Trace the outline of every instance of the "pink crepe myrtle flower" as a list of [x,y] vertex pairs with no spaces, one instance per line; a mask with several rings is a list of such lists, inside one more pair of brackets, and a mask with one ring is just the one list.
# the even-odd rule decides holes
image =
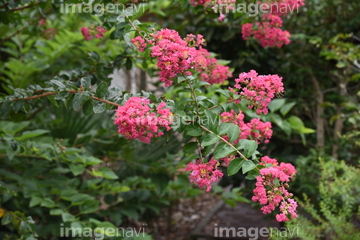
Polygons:
[[39,20],[38,24],[39,26],[43,26],[47,24],[46,20],[47,19],[43,18]]
[[114,121],[115,124],[118,125],[118,132],[123,135],[128,139],[138,139],[145,143],[150,143],[151,138],[158,137],[162,136],[164,130],[168,131],[171,130],[172,118],[172,114],[169,108],[166,108],[166,104],[162,101],[154,110],[150,106],[150,100],[143,97],[134,96],[128,99],[123,106],[119,106],[116,112],[116,117]]
[[284,45],[291,43],[289,39],[291,35],[288,31],[282,30],[281,28],[283,21],[279,16],[271,14],[266,14],[262,16],[262,22],[256,22],[257,29],[253,29],[253,25],[251,23],[247,23],[242,26],[242,35],[243,39],[247,40],[248,38],[252,36],[259,41],[260,44],[264,47],[276,47],[280,48]]
[[90,32],[90,29],[86,27],[82,27],[81,30],[82,35],[85,37],[85,40],[89,41],[88,40],[92,39],[92,36]]
[[83,27],[81,28],[81,32],[84,37],[87,41],[92,39],[94,37],[99,39],[103,37],[104,37],[104,32],[105,34],[106,30],[100,26],[95,27],[97,28],[93,27]]
[[151,48],[151,56],[158,59],[157,66],[159,69],[159,80],[165,83],[165,87],[171,86],[173,83],[173,79],[178,76],[187,76],[192,75],[191,69],[195,70],[200,73],[200,79],[209,82],[210,84],[219,83],[223,83],[231,74],[229,67],[220,65],[216,59],[211,57],[209,52],[201,46],[205,45],[205,41],[201,35],[196,36],[191,34],[182,39],[177,31],[169,29],[162,29],[154,34],[150,34],[150,39],[146,39],[139,37],[132,39],[133,44],[142,52],[149,45]]
[[280,166],[276,160],[277,159],[272,159],[266,156],[261,158],[261,163],[263,166],[266,162],[273,165],[271,167],[265,168],[260,169],[260,175],[256,177],[256,181],[255,185],[256,187],[253,191],[254,195],[251,199],[255,202],[259,202],[261,205],[265,205],[261,209],[264,214],[268,214],[275,210],[276,207],[280,206],[279,208],[281,213],[276,215],[276,219],[280,222],[289,220],[297,217],[296,211],[297,205],[296,201],[291,198],[292,194],[287,191],[288,183],[296,174],[296,170],[292,164],[288,163],[280,163]]
[[224,22],[225,16],[225,15],[221,13],[219,17],[218,16],[218,20],[222,22],[223,20]]
[[191,171],[189,178],[190,178],[190,182],[194,182],[198,184],[199,188],[204,188],[202,187],[206,186],[206,191],[210,191],[211,189],[211,183],[216,181],[223,176],[223,173],[219,170],[217,168],[219,164],[220,163],[212,158],[211,158],[209,162],[205,163],[198,159],[196,163],[190,162],[187,166],[185,170],[187,171]]
[[140,52],[143,52],[147,45],[145,42],[145,40],[140,36],[138,36],[136,37],[131,40],[133,44],[137,47]]
[[241,73],[237,79],[235,79],[236,84],[234,85],[235,89],[230,87],[231,92],[236,92],[236,88],[237,89],[242,91],[237,93],[249,101],[248,108],[250,109],[255,108],[257,114],[267,114],[268,112],[267,106],[275,96],[283,93],[284,91],[282,80],[282,78],[277,75],[260,75],[254,70],[249,71],[251,72],[245,73]]

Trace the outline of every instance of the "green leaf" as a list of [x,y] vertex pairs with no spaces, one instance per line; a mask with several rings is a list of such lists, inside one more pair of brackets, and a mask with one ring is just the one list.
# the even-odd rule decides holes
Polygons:
[[76,176],[81,174],[85,171],[85,167],[83,165],[77,164],[70,164],[69,167],[72,173]]
[[220,123],[219,128],[218,126],[218,131],[219,135],[224,135],[228,133],[234,124],[232,123]]
[[43,199],[40,205],[40,206],[48,208],[52,208],[56,206],[55,202],[51,199],[50,198],[47,198]]
[[274,112],[278,110],[285,104],[286,100],[284,99],[276,99],[272,100],[269,104],[268,107],[270,111],[270,112]]
[[15,138],[15,140],[20,141],[22,141],[32,138],[42,135],[49,132],[48,130],[38,129],[37,130],[29,131],[27,131],[23,132],[21,136]]
[[88,53],[90,59],[97,61],[101,58],[100,57],[98,53],[94,51]]
[[245,157],[249,157],[253,155],[253,154],[257,148],[258,146],[257,142],[253,140],[244,139],[243,138],[240,142],[241,149],[244,149],[244,153]]
[[227,134],[229,137],[229,141],[232,142],[238,139],[240,133],[240,129],[239,126],[238,126],[234,124],[230,127],[230,128]]
[[243,164],[245,160],[244,160],[240,158],[235,158],[237,159],[232,160],[229,165],[227,169],[227,172],[228,176],[231,176],[235,174],[239,171]]
[[23,234],[27,232],[28,230],[28,225],[25,221],[21,221],[19,227],[19,233]]
[[118,179],[118,176],[110,169],[106,167],[100,167],[98,170],[92,169],[92,175],[96,177],[101,177],[109,179]]
[[183,150],[185,153],[193,153],[196,149],[198,146],[197,142],[189,142],[191,143],[186,143],[188,144],[184,145]]
[[214,91],[220,93],[223,95],[227,98],[231,98],[230,97],[229,91],[221,89],[218,89]]
[[284,116],[288,115],[287,114],[293,107],[296,103],[294,102],[290,102],[292,103],[288,103],[283,106],[282,108],[281,106],[280,113]]
[[55,95],[54,99],[56,100],[60,100],[65,101],[66,99],[70,94],[68,91],[62,91]]
[[288,118],[289,123],[290,121],[291,128],[298,130],[304,127],[303,121],[298,117],[296,116],[292,116]]
[[27,127],[30,123],[29,121],[17,122],[4,121],[0,121],[0,131],[2,131],[10,135],[14,135],[18,132]]
[[99,202],[94,200],[88,200],[86,201],[82,204],[80,206],[80,212],[83,214],[91,213],[97,211],[99,206]]
[[91,79],[88,77],[84,77],[80,79],[81,85],[82,86],[83,86],[85,90],[89,89],[91,85]]
[[228,145],[224,143],[220,144],[215,148],[214,153],[214,158],[217,159],[223,158],[229,155],[234,152],[235,152],[235,149],[234,149]]
[[66,87],[63,83],[58,80],[54,80],[54,79],[50,81],[53,85],[57,86],[59,90],[63,90],[67,88]]
[[81,163],[83,159],[84,160],[86,165],[96,165],[102,163],[103,161],[99,159],[92,156],[83,156],[79,157],[80,161]]
[[299,128],[299,133],[305,134],[309,134],[317,132],[313,129],[305,127],[304,127],[300,129]]
[[94,114],[95,113],[101,113],[105,111],[106,110],[106,106],[105,103],[101,102],[96,102],[93,107]]
[[182,160],[185,162],[186,162],[186,163],[191,161],[195,159],[199,159],[201,157],[199,155],[193,154],[189,156]]
[[71,200],[72,205],[80,205],[84,203],[85,201],[89,201],[89,200],[91,201],[95,199],[90,195],[81,193],[77,193],[79,194],[72,195],[70,198],[70,202]]
[[72,101],[73,105],[72,106],[74,110],[78,110],[86,98],[83,93],[76,93],[73,99],[73,103]]
[[107,95],[108,91],[108,84],[105,82],[101,82],[98,86],[96,90],[96,94],[99,98],[103,98]]
[[108,236],[113,237],[117,234],[118,230],[112,223],[105,221],[107,222],[99,222],[101,223],[97,224],[97,228],[95,228],[95,235],[97,234],[101,234],[101,236]]
[[123,209],[122,208],[121,213],[133,219],[137,219],[138,218],[138,214],[135,209]]
[[127,70],[131,70],[133,62],[132,62],[131,58],[127,58],[125,65],[126,69]]
[[64,213],[62,214],[61,214],[63,222],[73,222],[77,220],[76,217],[69,213]]
[[[252,170],[248,172],[247,176],[244,178],[248,180],[252,180],[256,179],[256,178],[259,174],[259,170],[255,168],[255,169]],[[260,166],[262,166],[261,164]]]
[[110,39],[122,39],[124,35],[124,29],[118,29],[114,31],[110,34]]
[[13,217],[11,216],[13,215],[11,215],[7,213],[6,212],[5,217],[4,215],[1,221],[1,224],[4,225],[6,225],[10,223],[11,222]]
[[37,240],[37,238],[35,238],[30,232],[28,238],[27,236],[25,240]]
[[24,106],[25,102],[23,99],[20,99],[20,100],[13,102],[12,106],[13,110],[15,113],[19,112],[22,107]]
[[42,198],[41,198],[37,196],[32,196],[30,201],[29,206],[31,208],[35,206],[40,204],[42,202]]
[[83,104],[82,108],[82,112],[84,113],[84,115],[88,116],[94,112],[93,109],[93,102],[91,99],[87,101]]
[[256,168],[256,166],[252,161],[249,160],[245,161],[242,165],[242,171],[244,175],[245,173],[250,171],[255,168]]
[[217,143],[219,139],[215,134],[209,133],[207,134],[206,134],[202,142],[201,143],[202,146],[208,146],[216,143],[216,141]]
[[185,134],[186,134],[190,136],[198,136],[202,135],[202,130],[198,124],[192,124],[188,125],[185,129]]
[[51,209],[50,211],[50,215],[61,215],[65,212],[61,209],[57,208],[58,209]]

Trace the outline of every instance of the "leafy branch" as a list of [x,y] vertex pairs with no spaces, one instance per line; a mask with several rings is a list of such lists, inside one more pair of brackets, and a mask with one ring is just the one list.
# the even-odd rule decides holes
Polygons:
[[[25,100],[25,101],[50,96],[58,94],[61,91],[56,91],[52,92],[49,92],[41,94],[28,97],[23,98],[19,98],[13,99],[11,100],[14,101]],[[109,101],[101,98],[99,98],[95,96],[91,96],[92,99],[117,107],[121,106],[121,105],[114,102]],[[80,93],[84,91],[68,90],[66,91],[70,93],[71,94]]]
[[225,139],[202,125],[200,125],[201,128],[210,133],[215,135],[225,143],[236,151],[244,160],[249,161],[251,161],[243,155],[235,146]]

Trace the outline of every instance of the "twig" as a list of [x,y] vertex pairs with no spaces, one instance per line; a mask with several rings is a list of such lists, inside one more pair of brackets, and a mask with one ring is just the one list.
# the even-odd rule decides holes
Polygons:
[[1,6],[0,5],[0,9],[5,7],[10,3],[6,3]]
[[[191,90],[191,93],[195,101],[196,105],[197,114],[199,114],[199,110],[198,103],[195,92],[194,93],[194,89],[189,81],[189,79],[187,82]],[[198,115],[197,116],[198,118]]]
[[[60,92],[49,92],[45,93],[33,96],[22,98],[13,99],[12,101],[16,101],[23,100],[28,101],[26,100],[31,100],[39,98],[44,97],[55,95],[59,93]],[[92,99],[112,105],[118,107],[122,105],[103,99],[99,98],[95,96],[91,96]],[[66,91],[69,92],[71,94],[79,93],[83,91],[70,90]]]
[[125,16],[129,22],[130,24],[134,29],[135,30],[137,30],[137,28],[134,24],[130,19],[128,16]]
[[13,9],[8,10],[12,12],[14,11],[17,11],[32,7],[40,4],[42,2],[37,2],[31,5],[21,7]]
[[199,126],[206,131],[215,135],[228,145],[234,149],[244,160],[249,161],[251,161],[243,155],[235,146],[225,139],[217,134],[213,132],[205,127],[201,125]]
[[217,107],[219,107],[224,104],[233,102],[237,100],[238,99],[229,99],[229,100],[220,104],[214,106],[208,109],[209,110],[211,110]]
[[0,45],[1,45],[8,40],[14,36],[21,32],[29,26],[24,26],[26,27],[23,27],[15,32],[9,36],[6,37],[0,41]]

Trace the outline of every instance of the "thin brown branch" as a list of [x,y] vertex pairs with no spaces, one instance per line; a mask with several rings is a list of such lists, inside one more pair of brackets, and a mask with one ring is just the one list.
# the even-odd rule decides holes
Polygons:
[[1,6],[0,5],[0,9],[5,7],[10,3],[6,3]]
[[8,11],[15,12],[13,11],[18,11],[32,7],[40,4],[42,2],[37,2],[31,5],[21,7],[13,9],[11,9]]
[[[198,103],[194,89],[189,80],[187,82],[191,90],[191,92],[192,96],[195,101],[196,105],[197,114],[199,114],[199,108]],[[183,76],[184,78],[186,77],[184,76]]]
[[227,101],[222,103],[209,108],[208,110],[211,110],[215,108],[219,107],[224,104],[229,103],[231,103],[237,100],[235,99],[230,99]]
[[[35,99],[50,96],[55,95],[59,93],[60,92],[48,92],[46,93],[45,93],[28,97],[24,98],[19,98],[11,100],[14,101],[24,100],[26,101]],[[110,105],[118,107],[122,105],[103,99],[99,98],[95,96],[91,96],[91,98],[97,101],[103,102]],[[66,91],[69,92],[71,94],[79,93],[83,91],[70,90]],[[41,91],[43,91],[42,89]]]
[[27,26],[25,26],[23,27],[12,34],[6,37],[0,41],[0,45],[1,45],[5,42],[13,37],[27,28]]
[[118,107],[122,105],[103,99],[93,96],[92,97],[93,99],[99,101],[106,103],[110,105],[111,105]]

